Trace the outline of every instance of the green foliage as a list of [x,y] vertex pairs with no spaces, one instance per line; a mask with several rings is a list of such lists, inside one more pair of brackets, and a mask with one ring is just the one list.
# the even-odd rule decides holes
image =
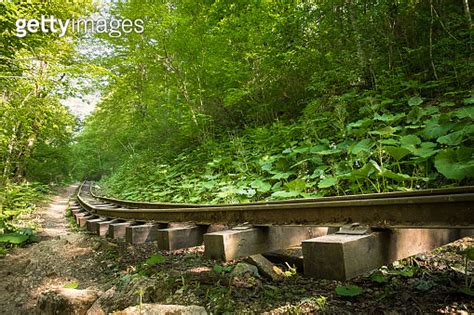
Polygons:
[[148,266],[154,266],[162,263],[165,262],[166,258],[162,255],[158,254],[155,254],[146,259],[144,263]]
[[228,273],[232,271],[233,267],[231,266],[227,266],[217,265],[218,264],[214,265],[213,270],[214,272],[219,274],[224,273]]
[[[94,114],[88,119],[73,151],[81,158],[76,169],[79,175],[98,179],[105,175],[113,175],[106,182],[111,191],[133,199],[204,202],[239,201],[286,198],[431,187],[445,183],[439,172],[448,179],[447,184],[464,184],[467,180],[433,167],[433,157],[447,150],[472,145],[472,110],[470,50],[472,34],[461,5],[454,1],[425,3],[360,2],[290,3],[272,1],[247,3],[193,2],[185,0],[171,4],[160,1],[145,3],[134,1],[113,5],[110,10],[116,17],[145,18],[146,30],[143,34],[129,34],[119,39],[98,35],[100,39],[112,47],[109,54],[91,60],[95,65],[106,69],[107,86],[99,86],[104,96]],[[125,174],[135,176],[136,180],[125,180]],[[120,185],[118,179],[128,181],[127,185]]]
[[474,247],[471,246],[466,248],[460,252],[464,259],[464,266],[451,266],[451,269],[463,275],[464,279],[464,285],[457,290],[461,293],[470,296],[474,296],[474,292],[473,288],[474,282],[474,274],[472,270],[472,266],[470,269],[470,265],[474,260]]
[[92,6],[90,1],[82,1],[81,4],[56,0],[44,1],[36,1],[25,2],[3,1],[0,5],[1,18],[0,23],[2,35],[0,47],[0,160],[0,182],[29,180],[40,181],[44,183],[59,182],[69,178],[71,156],[68,152],[76,121],[65,106],[59,101],[73,94],[74,88],[70,83],[78,76],[79,60],[73,65],[72,60],[78,55],[74,51],[73,35],[69,33],[61,38],[50,32],[39,32],[31,33],[22,38],[17,37],[15,24],[18,18],[33,19],[41,19],[41,16],[52,16],[69,19],[90,12]]
[[387,283],[388,281],[387,277],[380,271],[378,270],[376,271],[370,275],[370,280],[371,280],[378,283]]
[[[417,105],[423,114],[416,122],[392,109],[394,120],[378,114],[392,107],[406,109],[403,101],[395,106],[393,101],[383,107],[384,99],[378,95],[380,104],[377,111],[367,114],[369,108],[363,107],[360,114],[348,119],[344,128],[328,134],[333,124],[332,113],[322,113],[316,121],[306,116],[291,124],[275,123],[270,126],[249,129],[237,136],[225,136],[216,140],[209,140],[174,157],[157,157],[150,153],[135,155],[112,175],[102,181],[107,193],[126,199],[202,203],[243,202],[321,196],[339,194],[351,194],[437,187],[456,184],[470,184],[474,176],[471,144],[473,139],[472,134],[464,131],[472,121],[468,116],[458,114],[463,107],[460,99],[450,98],[456,101],[441,114],[437,110],[433,110],[434,104],[443,104],[443,99],[430,100],[427,106]],[[451,130],[462,130],[459,142],[449,144],[439,140]],[[431,132],[426,137],[426,129],[434,124],[441,128],[433,141]],[[381,132],[384,128],[392,128],[389,133]],[[365,94],[359,97],[366,98]]]
[[34,231],[35,226],[29,220],[29,215],[36,210],[36,204],[43,199],[45,195],[49,190],[48,186],[37,183],[6,183],[0,190],[0,252],[5,252],[4,248],[9,248],[13,246],[20,246],[26,243],[38,241]]
[[63,286],[64,288],[77,289],[79,285],[78,282],[71,282],[69,283],[68,283]]
[[23,222],[22,217],[24,215],[30,213],[36,209],[36,203],[43,199],[45,194],[49,191],[48,186],[37,183],[30,183],[26,182],[21,184],[13,183],[6,183],[4,187],[0,190],[0,234],[17,231],[21,234],[29,237],[33,233],[27,222]]
[[6,233],[0,235],[0,243],[9,243],[15,245],[19,245],[26,242],[29,238],[29,236],[27,235],[22,234],[18,233]]
[[341,285],[336,287],[335,291],[337,295],[347,297],[354,297],[359,295],[363,293],[363,289],[361,287],[354,285]]

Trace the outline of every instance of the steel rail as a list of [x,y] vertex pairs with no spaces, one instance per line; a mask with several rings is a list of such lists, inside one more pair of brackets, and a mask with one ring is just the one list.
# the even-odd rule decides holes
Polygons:
[[193,222],[197,224],[225,223],[232,224],[247,223],[256,225],[307,224],[323,226],[339,226],[350,223],[356,222],[376,228],[474,228],[474,194],[471,188],[457,188],[449,194],[450,189],[434,190],[430,192],[424,192],[421,196],[419,192],[407,193],[390,193],[392,197],[387,198],[372,194],[359,198],[348,199],[349,196],[324,198],[312,200],[302,199],[289,202],[273,202],[248,204],[218,205],[209,206],[154,209],[144,208],[136,209],[110,208],[95,205],[81,194],[84,184],[80,188],[78,199],[81,205],[88,211],[99,216],[129,220],[165,222]]
[[474,193],[474,186],[469,186],[450,188],[443,188],[419,190],[415,191],[401,192],[372,193],[366,194],[350,195],[314,198],[289,199],[280,201],[265,201],[257,202],[225,204],[199,204],[181,203],[159,202],[146,202],[125,200],[96,195],[92,190],[92,185],[90,185],[90,194],[95,198],[107,202],[116,204],[125,207],[145,209],[198,208],[220,207],[224,206],[229,207],[247,205],[285,204],[306,203],[310,202],[333,201],[350,200],[373,199],[380,199],[404,197],[429,196],[447,194],[452,195],[470,193]]

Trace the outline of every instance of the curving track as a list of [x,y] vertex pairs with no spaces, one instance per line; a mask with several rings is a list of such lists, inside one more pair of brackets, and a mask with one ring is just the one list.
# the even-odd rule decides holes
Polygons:
[[102,217],[117,219],[143,221],[153,221],[162,223],[181,222],[192,222],[198,224],[211,224],[218,223],[235,224],[248,223],[256,226],[263,225],[302,224],[321,226],[339,226],[356,222],[374,228],[474,228],[474,186],[454,188],[425,190],[410,192],[398,192],[321,198],[317,199],[301,199],[272,202],[263,202],[242,204],[212,205],[134,202],[96,196],[91,190],[91,182],[84,182],[81,187],[77,198],[82,207],[92,214]]

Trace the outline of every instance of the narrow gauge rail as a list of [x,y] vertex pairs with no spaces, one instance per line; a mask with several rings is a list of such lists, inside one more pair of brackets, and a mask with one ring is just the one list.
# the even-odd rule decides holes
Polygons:
[[81,185],[78,195],[78,200],[82,207],[91,213],[102,217],[141,221],[153,221],[166,223],[175,222],[192,222],[196,224],[207,224],[220,223],[235,224],[248,223],[257,226],[293,224],[304,224],[320,226],[339,226],[355,222],[375,228],[474,228],[474,186],[455,188],[426,190],[411,192],[400,192],[333,197],[327,197],[316,199],[301,199],[284,201],[221,205],[199,205],[185,204],[132,202],[97,196],[91,192],[90,182],[85,182]]

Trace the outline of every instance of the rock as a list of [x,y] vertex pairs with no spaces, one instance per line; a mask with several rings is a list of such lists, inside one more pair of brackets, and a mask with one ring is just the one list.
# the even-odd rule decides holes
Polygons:
[[140,277],[139,278],[131,277],[129,278],[122,278],[120,283],[108,290],[102,295],[97,300],[94,304],[88,315],[96,315],[95,311],[101,314],[99,309],[108,314],[116,310],[124,309],[132,305],[137,305],[140,300],[140,292],[142,303],[162,303],[170,293],[163,285],[162,281],[152,277],[148,278]]
[[81,290],[65,288],[58,288],[60,289],[48,290],[41,293],[38,298],[37,307],[37,314],[53,314],[76,315],[80,315],[85,314],[90,307],[98,297],[98,292],[94,290]]
[[107,313],[103,308],[101,304],[101,301],[103,301],[107,299],[111,299],[114,296],[115,292],[115,286],[113,286],[104,293],[97,299],[95,301],[92,305],[88,310],[86,314],[87,315],[106,315]]
[[279,281],[283,279],[282,275],[276,273],[274,269],[274,266],[270,261],[260,254],[256,254],[258,255],[253,255],[248,258],[248,260],[251,264],[256,266],[263,276],[269,278],[274,281]]
[[251,275],[255,277],[259,277],[259,275],[257,267],[253,265],[247,263],[239,262],[234,268],[230,274],[231,277],[238,277],[247,274]]
[[175,305],[149,304],[143,304],[140,306],[135,306],[129,307],[121,311],[115,312],[111,314],[116,315],[163,315],[167,314],[180,315],[187,315],[185,314],[194,315],[203,315],[207,313],[204,307],[200,306],[193,305],[189,306]]

